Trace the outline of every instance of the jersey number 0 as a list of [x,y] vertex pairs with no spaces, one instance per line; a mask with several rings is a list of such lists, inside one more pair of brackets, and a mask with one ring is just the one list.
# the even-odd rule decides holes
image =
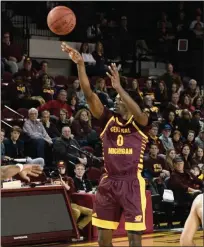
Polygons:
[[122,135],[118,135],[117,140],[117,146],[123,146],[124,144],[124,137]]

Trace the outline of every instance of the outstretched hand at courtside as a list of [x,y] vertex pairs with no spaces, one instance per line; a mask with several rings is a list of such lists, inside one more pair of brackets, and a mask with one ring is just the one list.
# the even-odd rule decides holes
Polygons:
[[42,170],[43,170],[40,165],[27,164],[23,166],[23,169],[20,173],[19,171],[19,175],[22,176],[20,177],[29,182],[30,182],[30,180],[29,176],[34,177],[38,177],[41,173],[42,175]]
[[112,87],[117,90],[117,88],[119,88],[121,86],[119,72],[118,74],[118,70],[115,63],[112,63],[111,66],[108,66],[110,73],[106,72],[108,73],[106,73],[109,78],[111,79]]
[[61,47],[62,51],[67,53],[74,63],[79,64],[83,64],[84,62],[82,57],[80,53],[76,50],[64,42],[62,42]]

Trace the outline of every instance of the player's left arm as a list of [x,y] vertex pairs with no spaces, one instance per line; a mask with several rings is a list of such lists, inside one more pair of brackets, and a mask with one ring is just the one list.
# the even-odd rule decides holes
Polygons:
[[134,117],[134,118],[137,122],[139,124],[143,126],[146,126],[148,123],[148,117],[146,113],[142,112],[139,106],[121,86],[119,74],[117,68],[115,64],[111,64],[111,66],[109,66],[109,69],[110,73],[107,73],[108,76],[111,80],[113,88],[115,89],[120,96],[122,100],[125,104]]
[[200,220],[198,214],[198,209],[200,202],[200,196],[197,196],[197,197],[194,201],[189,215],[186,221],[183,232],[182,232],[180,240],[180,245],[183,246],[195,246],[195,244],[193,240],[195,234],[200,224]]

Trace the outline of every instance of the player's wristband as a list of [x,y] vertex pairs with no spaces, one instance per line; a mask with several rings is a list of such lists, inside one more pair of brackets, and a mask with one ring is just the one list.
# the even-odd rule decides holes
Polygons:
[[21,164],[19,163],[15,165],[18,166],[20,169],[20,173],[23,169],[25,167]]

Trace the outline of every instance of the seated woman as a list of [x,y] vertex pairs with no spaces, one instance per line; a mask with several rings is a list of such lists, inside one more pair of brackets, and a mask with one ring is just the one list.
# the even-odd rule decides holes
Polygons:
[[74,119],[72,116],[70,117],[67,110],[65,109],[61,109],[60,112],[60,116],[58,120],[57,121],[56,126],[59,132],[61,133],[61,131],[64,126],[71,126],[72,123]]
[[68,106],[69,104],[72,110],[72,115],[74,116],[79,108],[78,101],[79,101],[76,94],[74,92],[71,96],[70,94],[67,100]]
[[138,81],[137,79],[133,79],[132,84],[131,83],[132,87],[129,89],[128,90],[128,91],[131,97],[141,106],[143,101],[143,94],[140,90]]
[[76,94],[77,95],[78,103],[79,106],[85,106],[87,105],[85,97],[83,91],[81,90],[80,83],[78,79],[74,80],[70,88],[68,88],[67,94],[69,99],[73,94]]
[[95,131],[95,130],[92,129],[91,122],[91,116],[90,112],[86,109],[80,109],[76,114],[73,122],[71,127],[73,135],[80,145],[81,146],[85,146],[89,145],[93,147],[94,147],[96,142],[98,141],[98,137]]
[[113,100],[112,100],[107,92],[106,83],[105,85],[105,80],[102,78],[98,78],[100,79],[97,79],[95,88],[95,92],[97,93],[103,104],[111,108],[114,105]]
[[40,96],[47,102],[54,99],[53,98],[53,97],[55,93],[54,87],[51,84],[51,79],[48,75],[48,74],[45,73],[41,75],[36,82],[35,87],[34,85],[35,90],[35,94]]
[[95,46],[95,51],[92,53],[93,57],[94,58],[96,62],[95,67],[95,72],[96,74],[93,75],[100,76],[105,76],[107,71],[108,71],[108,68],[106,64],[105,63],[105,59],[103,45],[101,42],[97,42]]

